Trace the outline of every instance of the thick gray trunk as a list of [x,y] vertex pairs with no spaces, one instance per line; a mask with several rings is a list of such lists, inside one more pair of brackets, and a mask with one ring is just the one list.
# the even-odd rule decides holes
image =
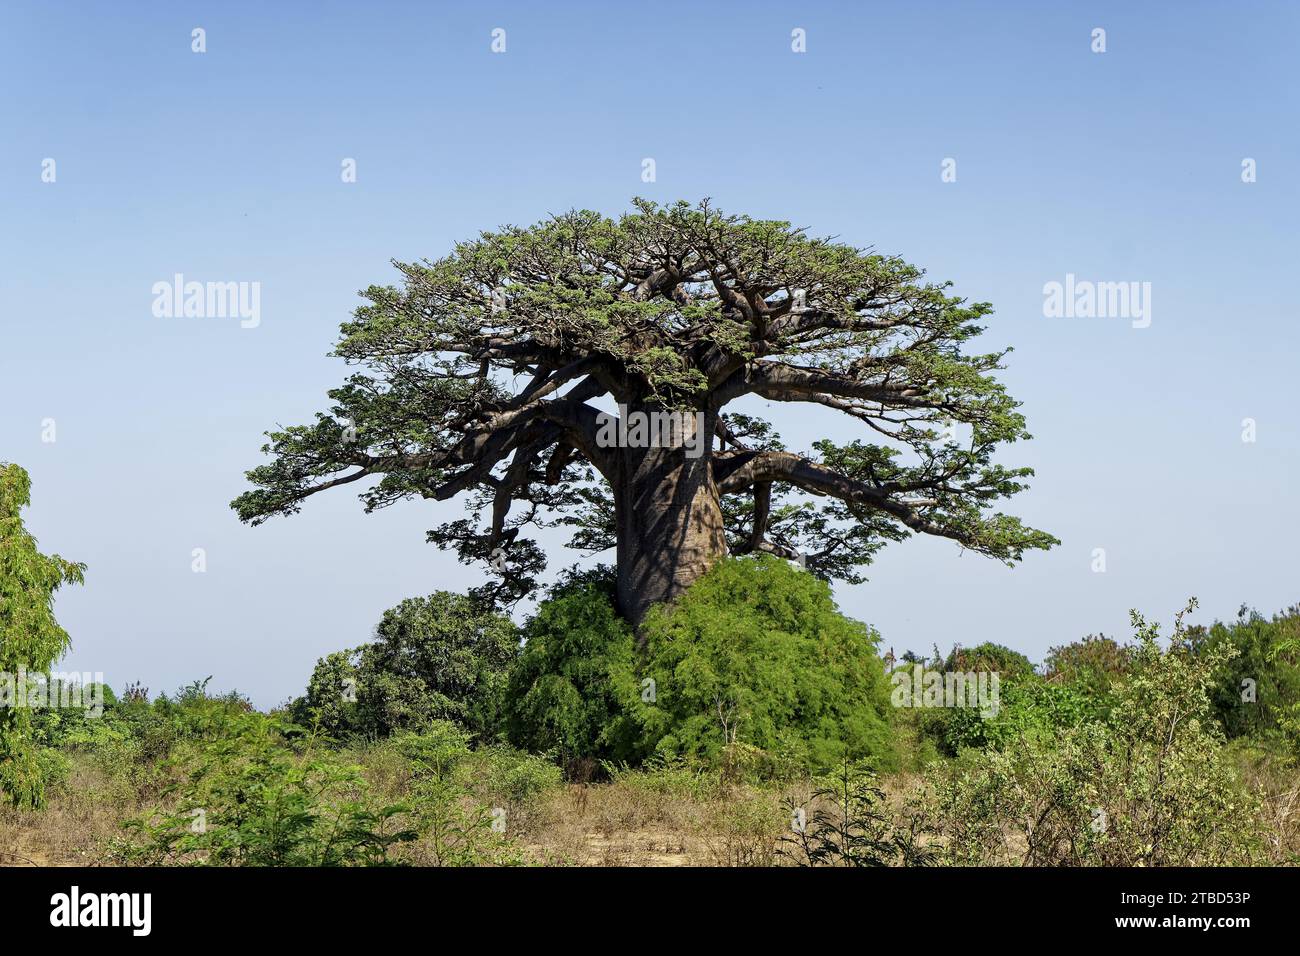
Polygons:
[[617,593],[620,612],[638,626],[652,605],[674,600],[726,551],[719,494],[713,479],[710,464],[714,415],[705,413],[702,452],[698,457],[687,456],[685,448],[620,448],[620,470],[615,486],[615,506],[617,529]]

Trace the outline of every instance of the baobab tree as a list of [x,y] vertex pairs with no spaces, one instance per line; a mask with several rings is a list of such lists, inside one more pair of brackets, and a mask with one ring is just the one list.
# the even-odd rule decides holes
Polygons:
[[[1020,489],[1031,470],[994,463],[999,446],[1029,437],[1017,404],[993,376],[1006,352],[966,354],[991,306],[956,298],[901,259],[810,236],[787,223],[723,214],[706,202],[662,207],[641,199],[619,219],[577,210],[535,224],[486,232],[437,261],[396,263],[401,286],[370,286],[334,352],[358,368],[313,423],[268,433],[271,461],[247,473],[255,487],[232,502],[241,519],[253,523],[295,511],[312,494],[371,478],[360,495],[368,511],[415,495],[440,500],[465,495],[468,516],[428,532],[429,539],[491,569],[490,595],[511,602],[533,590],[546,559],[527,530],[549,524],[572,528],[570,546],[590,553],[615,548],[619,609],[636,623],[654,603],[672,600],[723,554],[769,552],[800,560],[812,573],[856,582],[881,545],[917,532],[951,538],[965,548],[1010,563],[1057,540],[991,508]],[[803,451],[788,450],[764,418],[760,401],[805,403],[856,419],[865,436],[843,445],[816,439]],[[665,442],[610,416],[626,420],[672,415],[679,426]]]

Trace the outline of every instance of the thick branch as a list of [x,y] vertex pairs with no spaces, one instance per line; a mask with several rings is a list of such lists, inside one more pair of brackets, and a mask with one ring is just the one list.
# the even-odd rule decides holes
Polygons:
[[[765,451],[740,454],[721,462],[715,462],[715,475],[720,493],[726,494],[741,491],[759,482],[782,481],[815,493],[824,494],[849,503],[861,504],[886,512],[911,529],[937,535],[958,538],[955,532],[924,517],[917,509],[936,504],[933,500],[897,500],[870,485],[847,477],[792,453],[780,451]],[[726,471],[725,475],[719,476],[719,470]]]
[[714,393],[714,400],[718,408],[745,394],[755,394],[777,401],[805,400],[814,395],[827,395],[873,401],[883,406],[934,409],[944,408],[942,404],[927,397],[926,390],[910,386],[888,386],[823,371],[769,363],[754,363],[734,372]]

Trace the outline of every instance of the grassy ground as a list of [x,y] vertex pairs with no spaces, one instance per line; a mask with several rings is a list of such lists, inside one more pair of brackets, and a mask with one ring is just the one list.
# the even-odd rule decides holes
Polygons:
[[[528,864],[619,866],[774,865],[781,862],[775,847],[790,825],[781,801],[788,796],[807,803],[812,785],[791,784],[778,790],[728,784],[688,774],[628,772],[602,783],[554,785],[510,813],[506,834]],[[50,792],[48,807],[39,811],[0,808],[0,865],[82,866],[111,863],[111,846],[122,834],[122,821],[150,812],[155,801],[132,794],[92,756],[76,755],[66,782]],[[406,796],[406,783],[380,758],[362,764],[377,797],[397,801]],[[436,855],[427,838],[399,847],[397,859],[416,864],[436,864]],[[459,801],[465,812],[475,808],[475,799],[466,796]],[[355,754],[364,761],[375,755]]]
[[[809,817],[827,803],[814,797],[812,780],[764,786],[727,782],[718,777],[663,769],[617,772],[611,780],[589,784],[554,783],[510,806],[505,835],[481,829],[471,839],[490,856],[499,847],[509,847],[508,862],[538,865],[631,866],[789,866],[799,858],[794,846],[782,840],[791,836],[791,806],[804,806]],[[147,815],[161,804],[155,787],[136,788],[118,767],[107,767],[93,754],[75,754],[66,779],[51,791],[48,806],[39,812],[0,808],[0,866],[100,865],[119,862],[113,849],[122,839],[124,820]],[[1278,766],[1268,755],[1243,750],[1237,758],[1248,787],[1259,796],[1258,823],[1266,844],[1263,862],[1286,865],[1300,859],[1300,781],[1292,768]],[[361,769],[374,799],[397,802],[411,797],[411,780],[387,748],[379,747],[346,753]],[[446,863],[446,847],[427,833],[394,849],[394,861],[418,865]],[[923,782],[922,774],[895,774],[879,780],[888,805],[898,810]],[[500,796],[481,790],[456,797],[457,806],[466,814],[484,810]]]

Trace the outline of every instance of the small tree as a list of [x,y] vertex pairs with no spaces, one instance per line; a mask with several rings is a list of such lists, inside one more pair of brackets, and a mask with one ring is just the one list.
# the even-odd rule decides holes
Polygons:
[[499,724],[498,710],[508,668],[520,651],[518,631],[509,618],[464,595],[439,590],[428,597],[409,599],[386,611],[375,632],[376,640],[352,651],[336,652],[319,661],[310,681],[307,696],[294,703],[294,715],[299,722],[318,725],[328,733],[338,736],[354,733],[377,739],[399,730],[419,728],[433,720],[452,720],[482,740],[494,736]]
[[[36,541],[25,529],[19,512],[30,503],[30,479],[26,471],[15,464],[0,463],[0,672],[8,688],[15,688],[19,669],[35,674],[48,671],[67,649],[71,640],[53,615],[53,595],[63,584],[83,582],[84,565],[39,553]],[[17,805],[38,806],[43,802],[43,778],[31,736],[31,715],[19,700],[0,701],[0,791]]]

